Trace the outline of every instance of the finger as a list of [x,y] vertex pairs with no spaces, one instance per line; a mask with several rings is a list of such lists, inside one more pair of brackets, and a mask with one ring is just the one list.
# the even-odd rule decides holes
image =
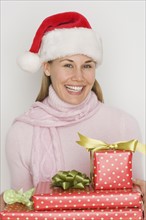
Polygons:
[[135,185],[139,185],[143,193],[145,193],[146,189],[146,182],[144,180],[138,179],[134,179],[133,182]]
[[4,200],[3,199],[3,195],[1,193],[0,198],[0,211],[4,210],[5,204]]

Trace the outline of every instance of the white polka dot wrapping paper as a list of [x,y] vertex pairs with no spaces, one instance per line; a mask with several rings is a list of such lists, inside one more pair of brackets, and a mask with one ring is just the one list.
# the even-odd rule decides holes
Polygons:
[[83,146],[86,150],[90,152],[90,156],[91,165],[90,169],[91,173],[91,179],[93,183],[95,189],[109,189],[132,188],[132,156],[133,152],[137,151],[143,154],[146,154],[146,145],[141,143],[137,140],[135,139],[126,141],[111,143],[107,143],[100,140],[93,139],[83,135],[82,134],[78,132],[79,138],[79,140],[75,142],[77,143],[81,146]]
[[128,207],[141,208],[142,204],[142,200],[141,193],[139,187],[135,185],[132,189],[128,189],[108,190],[96,190],[91,186],[81,190],[82,189],[73,189],[63,190],[62,188],[58,187],[51,187],[50,183],[48,182],[40,182],[37,186],[36,190],[32,198],[34,202],[34,209],[37,210],[44,210],[73,209],[102,209],[109,208],[107,209],[114,208],[123,208]]
[[133,153],[129,151],[119,150],[104,150],[96,152],[92,153],[91,154],[91,178],[95,189],[121,189],[132,188],[132,157]]
[[37,211],[31,210],[33,211],[27,211],[25,206],[19,203],[14,203],[16,204],[8,205],[6,208],[6,210],[0,213],[0,219],[3,220],[141,220],[143,219],[142,214],[142,210],[137,208],[132,208],[126,209],[128,208],[118,209],[103,209],[97,210],[99,209],[85,210],[64,210],[44,211]]

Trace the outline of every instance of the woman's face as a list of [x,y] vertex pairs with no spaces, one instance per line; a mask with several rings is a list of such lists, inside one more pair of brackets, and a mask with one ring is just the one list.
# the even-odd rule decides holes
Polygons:
[[87,56],[83,55],[74,55],[72,56],[68,56],[54,60],[53,62],[44,64],[44,71],[46,75],[51,77],[52,85],[57,94],[61,100],[70,104],[76,105],[79,104],[84,101],[84,100],[92,89],[95,79],[95,73],[96,65],[95,61]]

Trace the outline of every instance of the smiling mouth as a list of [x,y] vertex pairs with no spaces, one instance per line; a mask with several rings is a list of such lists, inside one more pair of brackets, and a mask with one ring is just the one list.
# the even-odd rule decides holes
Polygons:
[[83,87],[84,86],[71,86],[67,85],[65,86],[69,92],[73,92],[77,93],[82,91]]

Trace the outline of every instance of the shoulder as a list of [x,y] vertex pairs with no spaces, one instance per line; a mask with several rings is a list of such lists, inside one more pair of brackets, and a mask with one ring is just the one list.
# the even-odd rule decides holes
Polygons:
[[24,135],[25,133],[29,133],[33,131],[33,126],[24,122],[18,121],[14,121],[10,127],[8,131],[9,136],[10,135],[14,135],[12,134],[16,135],[15,134],[19,135],[23,134]]
[[126,120],[127,122],[127,119],[130,123],[130,121],[136,123],[137,123],[135,117],[133,116],[129,113],[121,109],[114,107],[109,106],[105,104],[101,103],[101,107],[100,109],[102,114],[104,114],[110,117],[113,117],[113,121],[115,117],[116,120],[117,118],[121,120]]
[[18,121],[17,121],[13,123],[10,127],[7,133],[6,138],[6,146],[9,147],[13,146],[17,147],[17,145],[20,149],[21,146],[27,144],[25,145],[30,145],[31,140],[33,135],[33,126],[30,125],[26,123]]
[[141,134],[138,122],[135,117],[131,114],[125,111],[118,108],[109,106],[105,104],[101,104],[100,112],[102,117],[104,121],[105,120],[109,121],[109,124],[110,122],[112,129],[115,125],[116,127],[116,128],[120,130],[122,137],[126,139],[141,139]]

